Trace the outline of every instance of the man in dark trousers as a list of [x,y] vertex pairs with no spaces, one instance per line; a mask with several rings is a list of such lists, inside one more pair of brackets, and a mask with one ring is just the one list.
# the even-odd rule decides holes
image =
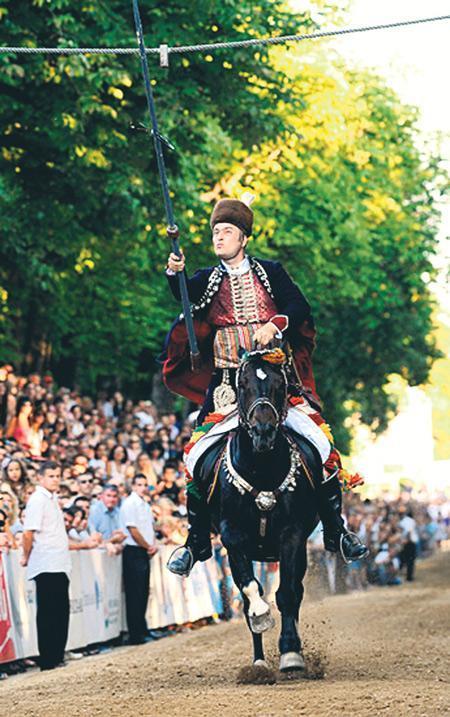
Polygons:
[[158,550],[154,543],[155,539],[153,524],[153,516],[149,503],[144,499],[148,493],[148,486],[146,477],[142,474],[136,474],[132,480],[132,493],[123,503],[120,510],[121,514],[121,524],[127,536],[124,543],[123,562],[123,573],[126,604],[126,612],[130,644],[143,644],[146,640],[148,631],[145,617],[149,594],[150,566],[150,559]]
[[46,461],[39,469],[39,485],[27,504],[23,538],[23,550],[22,565],[27,567],[27,578],[35,580],[37,604],[37,629],[40,669],[44,670],[53,669],[63,662],[69,624],[69,580],[71,563],[69,555],[69,545],[62,511],[59,505],[57,494],[61,478],[61,470],[59,464],[53,461]]

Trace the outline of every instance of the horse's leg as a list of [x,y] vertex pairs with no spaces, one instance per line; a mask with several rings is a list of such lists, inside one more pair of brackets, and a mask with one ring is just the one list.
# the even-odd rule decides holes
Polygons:
[[222,519],[220,527],[222,542],[227,551],[233,579],[242,594],[244,602],[244,608],[248,604],[246,615],[250,629],[254,633],[261,633],[274,626],[274,621],[270,611],[270,605],[262,598],[263,590],[254,575],[252,562],[246,552],[246,538],[243,532],[226,519]]
[[244,612],[246,620],[248,626],[252,636],[253,648],[253,664],[256,666],[266,666],[263,644],[263,637],[262,633],[256,633],[252,631],[248,615],[249,605],[249,601],[243,592],[242,594],[244,605]]
[[301,651],[301,641],[297,630],[300,606],[303,597],[304,589],[302,582],[305,574],[307,565],[305,537],[300,528],[296,527],[283,531],[280,541],[280,584],[276,594],[276,601],[281,614],[282,625],[279,642],[280,658],[280,671],[295,670],[302,670],[305,666]]

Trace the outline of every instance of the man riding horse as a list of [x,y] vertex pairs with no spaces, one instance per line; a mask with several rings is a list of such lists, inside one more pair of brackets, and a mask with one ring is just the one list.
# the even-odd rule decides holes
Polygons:
[[[342,495],[339,477],[340,468],[339,455],[329,441],[324,452],[324,434],[332,438],[328,428],[320,414],[320,402],[316,392],[311,359],[315,341],[315,329],[310,307],[305,297],[279,262],[257,259],[246,254],[247,243],[252,233],[253,213],[247,203],[234,199],[222,199],[215,206],[210,219],[214,252],[220,261],[217,266],[199,270],[188,281],[188,288],[203,367],[198,374],[190,370],[186,327],[182,316],[175,322],[167,338],[163,375],[167,388],[203,406],[198,417],[198,425],[212,420],[223,420],[236,406],[235,382],[242,352],[272,346],[281,340],[289,345],[289,394],[292,405],[298,408],[312,443],[320,443],[320,452],[324,464],[323,481],[316,487],[320,517],[323,523],[325,548],[334,553],[340,549],[344,559],[348,562],[365,557],[367,549],[356,536],[348,531],[341,516]],[[206,560],[211,556],[209,508],[202,491],[196,488],[193,469],[188,487],[189,536],[184,547],[176,550],[167,567],[178,575],[188,575],[197,560]],[[174,297],[180,299],[176,273],[184,270],[186,258],[169,255],[166,273]],[[317,423],[322,427],[321,440],[317,441]],[[206,432],[196,446],[196,454],[206,438]],[[293,430],[305,432],[294,424]]]

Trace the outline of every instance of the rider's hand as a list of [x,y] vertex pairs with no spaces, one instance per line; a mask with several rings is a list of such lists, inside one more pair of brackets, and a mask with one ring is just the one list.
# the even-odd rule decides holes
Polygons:
[[183,271],[185,267],[185,258],[183,253],[181,250],[181,257],[177,257],[177,255],[172,252],[169,256],[167,266],[167,268],[176,273]]
[[261,347],[265,347],[272,342],[279,332],[278,328],[273,323],[269,322],[257,329],[254,335],[254,340],[255,344]]

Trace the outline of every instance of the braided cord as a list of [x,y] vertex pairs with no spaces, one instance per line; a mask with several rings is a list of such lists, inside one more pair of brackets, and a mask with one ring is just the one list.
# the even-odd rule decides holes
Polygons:
[[[312,33],[233,41],[169,47],[165,45],[158,47],[146,47],[145,51],[149,54],[161,54],[162,48],[169,54],[185,54],[199,52],[252,47],[260,47],[268,45],[276,45],[328,37],[335,37],[343,35],[405,27],[440,21],[449,20],[450,15],[446,15],[381,24],[316,32]],[[12,53],[30,55],[42,54],[65,55],[134,55],[139,54],[139,49],[134,47],[118,48],[91,48],[69,47],[48,48],[44,47],[12,47],[0,46],[0,54]]]

